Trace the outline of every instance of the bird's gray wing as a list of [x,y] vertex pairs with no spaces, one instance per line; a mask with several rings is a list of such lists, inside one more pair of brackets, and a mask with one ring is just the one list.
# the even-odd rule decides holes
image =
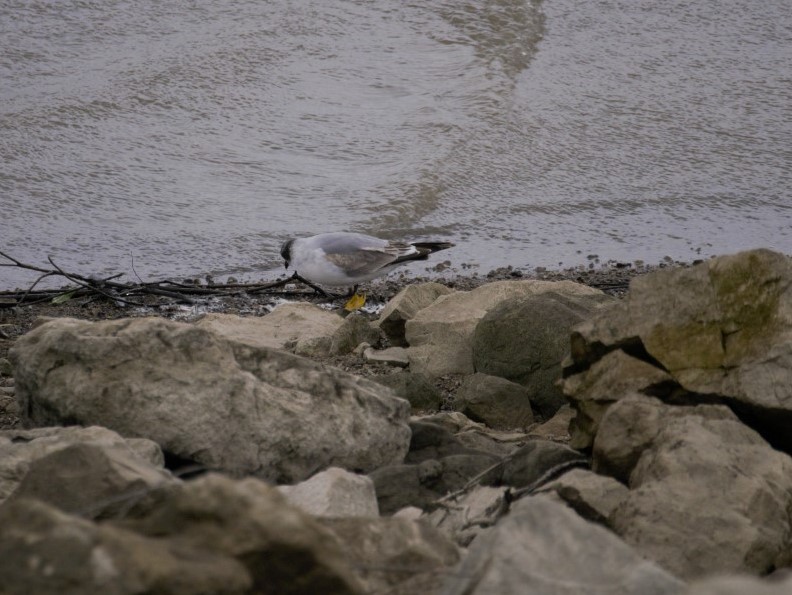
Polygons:
[[392,263],[396,260],[395,256],[379,250],[370,250],[364,249],[356,252],[326,254],[326,258],[331,262],[343,270],[347,274],[351,276],[357,276],[371,274]]
[[361,234],[356,236],[340,238],[335,241],[325,242],[323,246],[327,259],[338,266],[348,274],[354,276],[371,274],[405,256],[415,252],[415,248],[405,242],[389,242]]

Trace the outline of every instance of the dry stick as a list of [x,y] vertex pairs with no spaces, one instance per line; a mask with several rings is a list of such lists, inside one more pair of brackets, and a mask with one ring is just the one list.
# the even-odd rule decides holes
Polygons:
[[[61,275],[85,288],[100,294],[112,300],[135,306],[145,307],[145,304],[124,299],[116,295],[113,295],[100,289],[89,280],[78,275],[72,275],[64,271],[56,264],[54,262],[51,256],[48,256],[48,261],[52,264]],[[81,281],[80,279],[86,279],[86,282]]]
[[[56,270],[43,268],[25,263],[0,251],[0,255],[11,263],[0,263],[0,266],[15,266],[44,274],[20,297],[20,293],[0,292],[0,295],[8,295],[15,298],[20,303],[33,295],[45,296],[32,303],[38,303],[66,293],[72,289],[53,291],[33,292],[35,285],[46,276],[61,276],[77,284],[81,289],[74,290],[95,293],[110,299],[137,306],[146,306],[144,304],[124,299],[101,289],[103,285],[118,291],[123,295],[159,295],[191,304],[195,302],[184,297],[185,294],[221,297],[260,293],[298,281],[306,285],[321,295],[331,299],[343,297],[330,294],[297,274],[271,283],[254,286],[239,284],[231,284],[208,287],[200,287],[178,283],[171,280],[136,284],[110,282],[124,273],[119,273],[97,281],[75,273],[68,273],[54,263],[51,257],[47,258]],[[304,292],[282,291],[280,295],[304,295]],[[221,291],[228,289],[237,289],[240,291]]]

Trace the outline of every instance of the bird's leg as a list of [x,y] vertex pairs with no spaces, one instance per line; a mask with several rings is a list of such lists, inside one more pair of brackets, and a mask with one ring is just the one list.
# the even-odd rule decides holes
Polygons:
[[326,292],[320,287],[312,283],[306,279],[302,277],[295,271],[292,278],[299,281],[313,289],[316,292],[320,294],[324,297],[330,297],[328,293]]

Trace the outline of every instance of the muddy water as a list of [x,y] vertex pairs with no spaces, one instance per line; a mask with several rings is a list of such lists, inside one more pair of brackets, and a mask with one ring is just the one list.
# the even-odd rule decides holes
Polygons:
[[[450,239],[458,244],[443,257],[483,272],[497,266],[535,267],[587,263],[587,256],[656,262],[667,255],[685,260],[757,246],[792,252],[792,73],[788,42],[792,18],[785,1],[698,0],[684,3],[626,0],[592,3],[569,0],[287,1],[249,2],[59,1],[0,1],[0,250],[39,265],[51,254],[60,265],[85,274],[136,273],[144,278],[210,274],[260,279],[280,270],[277,248],[284,238],[333,230],[363,231],[389,237]],[[0,288],[25,284],[32,275],[0,267]]]

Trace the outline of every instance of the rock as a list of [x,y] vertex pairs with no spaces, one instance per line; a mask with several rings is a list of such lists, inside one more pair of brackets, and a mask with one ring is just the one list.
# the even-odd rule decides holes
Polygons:
[[323,517],[378,517],[379,513],[374,485],[370,478],[352,473],[339,468],[330,468],[313,476],[309,479],[293,486],[278,486],[279,491],[285,496],[289,503],[314,516]]
[[770,578],[762,578],[740,575],[729,575],[712,577],[691,583],[683,595],[789,595],[792,591],[792,575],[787,574],[786,577],[774,580]]
[[[389,466],[378,469],[369,475],[375,484],[380,513],[387,516],[409,505],[424,508],[439,498],[464,486],[469,480],[490,468],[499,461],[496,457],[480,454],[461,454],[448,456],[438,460],[425,460],[418,464]],[[495,482],[497,470],[494,469],[492,477],[487,477],[484,481]]]
[[662,388],[674,381],[669,375],[655,366],[631,356],[620,350],[616,350],[607,354],[585,371],[567,378],[563,382],[563,390],[573,403],[576,414],[570,425],[571,446],[578,449],[591,448],[599,423],[606,410],[616,401],[630,393],[655,394],[662,392]]
[[480,452],[465,446],[446,428],[435,423],[413,419],[410,423],[412,435],[409,452],[405,458],[405,463],[415,464],[427,460],[440,459],[444,457],[459,454],[480,454]]
[[108,447],[90,443],[77,443],[32,461],[26,474],[17,488],[9,497],[9,501],[25,498],[34,498],[56,507],[60,510],[87,518],[102,518],[123,517],[134,507],[145,507],[157,491],[173,485],[177,480],[169,473],[148,463],[132,453],[128,447]]
[[475,371],[501,377],[525,386],[533,406],[545,419],[550,417],[567,401],[555,383],[561,378],[561,362],[569,351],[569,335],[574,326],[584,320],[603,305],[613,303],[615,299],[602,293],[591,294],[561,293],[553,291],[547,291],[539,294],[514,297],[503,301],[488,311],[476,327],[473,337],[473,359]]
[[583,368],[600,359],[605,352],[620,349],[663,368],[690,395],[718,395],[727,400],[769,440],[787,450],[792,450],[792,436],[788,431],[792,418],[792,258],[766,250],[754,250],[710,260],[690,268],[664,270],[633,279],[629,295],[623,302],[581,324],[572,335],[572,358],[576,367]]
[[527,435],[531,438],[550,440],[567,443],[570,437],[569,430],[570,423],[575,415],[575,411],[567,404],[559,409],[553,417],[542,424],[531,428]]
[[125,435],[151,438],[172,454],[234,474],[251,474],[280,483],[298,482],[331,465],[355,471],[366,471],[402,461],[409,445],[409,403],[397,398],[384,386],[285,352],[228,339],[208,329],[156,318],[139,318],[94,323],[70,319],[52,320],[17,340],[11,352],[17,369],[17,397],[29,423],[43,424],[66,421],[104,425]]
[[279,305],[270,313],[262,317],[240,317],[235,315],[215,313],[208,314],[194,324],[198,328],[210,331],[234,343],[244,344],[253,347],[268,347],[282,349],[306,356],[325,355],[330,354],[334,336],[344,323],[344,319],[336,313],[330,312],[312,304],[301,302],[292,302]]
[[379,510],[382,515],[390,515],[406,507],[413,507],[424,508],[441,496],[432,487],[439,479],[442,474],[442,466],[437,460],[429,460],[418,464],[403,464],[382,467],[369,474],[375,486]]
[[630,491],[610,517],[610,524],[615,531],[643,554],[682,578],[691,579],[719,572],[746,572],[760,574],[792,564],[792,458],[771,448],[756,432],[741,423],[729,409],[721,405],[669,406],[649,397],[634,396],[615,403],[602,419],[594,448],[595,470],[617,470],[621,476],[628,475]]
[[579,462],[584,465],[587,461],[580,453],[564,445],[542,440],[532,440],[511,455],[503,465],[501,480],[503,484],[517,488],[529,486],[538,480],[551,470],[566,463]]
[[353,352],[357,346],[363,343],[373,344],[378,342],[380,338],[380,333],[378,329],[374,328],[368,319],[358,313],[351,313],[343,319],[342,323],[333,333],[330,339],[329,353],[332,355],[343,355]]
[[409,365],[409,361],[406,349],[399,347],[393,347],[381,350],[377,350],[370,348],[364,351],[363,355],[367,362],[384,363],[392,366],[405,368]]
[[565,295],[601,295],[600,291],[568,281],[555,282],[539,281],[501,281],[485,284],[469,292],[459,291],[439,297],[430,305],[417,312],[405,325],[405,336],[409,346],[410,366],[412,371],[427,374],[434,377],[450,374],[471,374],[475,372],[473,353],[473,338],[476,327],[485,315],[504,301],[551,291]]
[[430,282],[407,286],[388,302],[380,314],[377,324],[389,340],[392,345],[406,347],[408,344],[405,338],[405,323],[414,317],[417,312],[430,305],[439,297],[454,292],[449,288],[438,283]]
[[277,594],[284,593],[360,593],[360,586],[352,574],[336,539],[314,519],[287,503],[278,490],[254,478],[235,481],[213,473],[182,484],[178,488],[168,491],[158,506],[145,517],[114,523],[120,527],[134,531],[144,536],[187,543],[197,548],[235,558],[244,565],[253,581],[251,592]]
[[606,525],[611,514],[627,495],[628,489],[625,485],[610,477],[600,475],[584,469],[572,469],[557,479],[548,483],[539,489],[537,493],[553,491],[582,517],[587,520]]
[[460,412],[450,412],[444,411],[420,418],[422,421],[442,426],[451,431],[455,439],[465,447],[476,451],[485,452],[498,457],[503,457],[513,452],[527,440],[528,436],[525,432],[510,430],[505,431],[489,428],[483,424],[471,420]]
[[499,512],[506,507],[506,488],[499,488],[479,485],[459,497],[447,507],[438,507],[423,518],[430,523],[462,547],[468,547],[473,540],[483,531],[482,525],[486,526],[490,524],[487,520],[497,518]]
[[440,408],[443,398],[439,391],[428,379],[425,375],[417,374],[407,371],[400,371],[395,373],[373,376],[370,379],[392,389],[397,396],[408,401],[413,411],[436,411]]
[[4,358],[0,358],[0,376],[10,377],[13,376],[13,369],[11,363],[8,359]]
[[526,389],[520,385],[506,379],[479,373],[465,377],[456,394],[456,408],[472,420],[480,422],[494,429],[523,429],[533,423],[533,413]]
[[187,595],[202,593],[237,595],[251,591],[252,580],[244,565],[230,556],[175,540],[151,539],[114,527],[96,524],[67,514],[36,500],[21,499],[0,506],[0,574],[3,578],[2,592],[9,595],[27,595],[31,593],[73,595],[130,595],[142,593],[156,593],[166,595]]
[[419,593],[435,593],[441,587],[444,575],[460,560],[459,549],[449,539],[425,522],[408,520],[403,518],[392,517],[373,519],[322,519],[321,524],[332,532],[341,544],[347,559],[351,564],[366,593],[386,593],[390,595],[413,595]]
[[570,509],[543,496],[522,499],[513,505],[511,513],[501,520],[492,530],[481,535],[471,545],[468,555],[448,577],[442,593],[446,595],[521,595],[527,593],[537,593],[557,595],[576,595],[583,592],[589,595],[676,595],[684,588],[682,583],[650,561],[645,560],[610,531],[582,519]]
[[101,427],[72,427],[55,427],[26,430],[19,429],[0,431],[0,502],[8,497],[17,487],[27,473],[33,462],[72,445],[84,443],[123,450],[156,467],[163,467],[163,454],[155,442],[143,439],[125,439],[115,432]]

